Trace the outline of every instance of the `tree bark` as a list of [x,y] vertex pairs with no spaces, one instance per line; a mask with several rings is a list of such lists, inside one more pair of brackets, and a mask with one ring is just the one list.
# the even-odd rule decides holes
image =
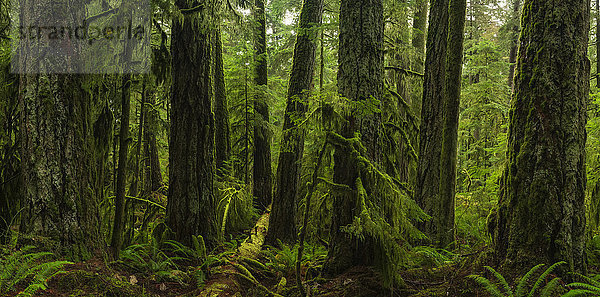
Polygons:
[[414,70],[419,73],[423,72],[425,53],[425,41],[427,21],[427,14],[428,4],[429,0],[417,0],[415,2],[413,22],[413,26],[412,45],[416,51],[416,57],[414,65]]
[[131,74],[125,74],[122,79],[121,98],[121,122],[119,134],[119,157],[117,173],[117,178],[115,204],[115,212],[114,219],[111,242],[111,246],[114,258],[118,257],[123,241],[123,234],[125,222],[125,181],[127,172],[128,140],[129,136],[130,100]]
[[222,48],[221,35],[221,30],[217,29],[215,32],[215,56],[215,73],[214,80],[215,96],[214,100],[215,126],[215,150],[216,168],[220,169],[229,159],[231,147],[230,142],[230,135],[229,114],[224,74]]
[[298,127],[298,122],[304,118],[308,107],[308,100],[314,74],[316,49],[317,49],[316,41],[319,31],[317,24],[320,24],[323,8],[323,0],[306,0],[301,11],[299,26],[287,96],[287,105],[283,124],[281,147],[277,172],[277,180],[275,193],[269,221],[269,228],[266,238],[267,244],[274,245],[278,239],[287,244],[295,243],[297,235],[295,220],[298,200],[298,194],[304,144],[305,131],[303,127]]
[[440,247],[446,247],[454,241],[454,222],[457,152],[460,96],[461,90],[462,68],[464,33],[464,28],[466,13],[466,0],[450,0],[449,8],[448,53],[446,61],[445,93],[444,114],[444,123],[440,167],[440,195],[439,208],[432,215],[433,223],[438,231],[434,236],[434,242]]
[[265,5],[265,0],[255,0],[255,7],[254,16],[256,25],[254,42],[255,50],[255,58],[254,81],[257,89],[254,98],[254,155],[253,178],[253,195],[256,197],[255,204],[259,210],[264,211],[272,203],[272,181],[271,158],[271,143],[269,127],[269,109],[266,100],[267,76],[266,26]]
[[[441,148],[439,142],[443,137],[443,111],[446,70],[446,66],[448,34],[448,0],[432,0],[430,9],[430,13],[424,79],[419,142],[419,155],[415,188],[414,199],[427,214],[432,215],[436,213],[439,208],[439,199]],[[429,221],[421,225],[421,230],[427,235],[434,238],[438,231],[433,221]]]
[[585,164],[586,122],[586,110],[589,93],[589,81],[590,65],[587,55],[590,9],[590,0],[568,0],[554,1],[526,0],[524,6],[514,94],[510,116],[507,162],[502,182],[496,220],[492,223],[495,248],[498,258],[508,267],[523,269],[539,263],[551,264],[560,261],[567,261],[569,271],[585,272],[585,198],[586,176]]
[[[49,61],[46,57],[36,58],[27,50],[32,50],[32,40],[20,40],[21,44],[18,63],[20,73],[19,92],[19,101],[21,113],[20,139],[21,143],[22,194],[25,202],[21,224],[21,231],[52,238],[60,242],[60,248],[56,252],[64,254],[75,260],[87,258],[95,251],[102,249],[98,228],[97,203],[92,195],[93,183],[91,179],[94,166],[90,150],[93,146],[90,100],[82,88],[84,76],[73,74],[28,74],[32,69],[41,70],[39,65],[62,67],[66,71],[73,70],[80,51],[79,45],[72,41],[67,40],[72,55],[69,59]],[[81,16],[82,10],[64,2],[57,3],[47,0],[21,0],[20,21],[28,26],[38,20],[55,20],[57,26],[71,25]],[[35,42],[43,46],[47,40],[41,39]]]
[[[383,93],[384,62],[383,49],[383,36],[384,30],[383,5],[381,0],[342,0],[340,14],[340,35],[339,58],[338,85],[340,95],[353,101],[359,101],[367,104],[372,98],[379,99]],[[330,247],[325,268],[326,274],[337,274],[354,265],[373,265],[376,256],[373,248],[372,239],[367,236],[364,241],[354,238],[340,230],[341,227],[350,224],[357,215],[356,202],[357,188],[356,190],[357,165],[350,156],[351,148],[344,149],[336,148],[334,155],[334,171],[333,182],[349,186],[353,191],[334,194]],[[367,151],[368,157],[374,163],[380,162],[382,151],[379,142],[381,135],[381,114],[377,112],[365,115],[360,113],[365,111],[352,108],[346,118],[347,122],[343,124],[341,136],[348,138],[353,138],[356,131],[361,133],[361,140]]]
[[148,108],[145,109],[145,117],[143,133],[144,133],[144,149],[145,171],[144,184],[146,195],[159,190],[162,186],[162,177],[156,136],[158,117],[159,117],[158,110],[155,109],[156,97],[153,85],[148,91],[147,102]]
[[509,62],[510,64],[509,69],[508,84],[512,92],[514,92],[514,76],[516,64],[518,45],[519,34],[520,20],[520,0],[513,0],[513,8],[511,22],[511,44],[509,56]]
[[[211,110],[212,91],[211,82],[211,34],[206,25],[210,23],[208,8],[203,8],[198,11],[184,14],[182,19],[175,18],[173,22],[171,52],[172,50],[173,92],[171,106],[171,121],[169,151],[170,176],[167,209],[167,224],[174,233],[174,239],[186,245],[191,245],[193,235],[202,235],[207,243],[215,242],[217,233],[215,214],[216,203],[213,191],[214,161],[214,121]],[[177,0],[175,3],[179,9],[189,9],[187,0]]]

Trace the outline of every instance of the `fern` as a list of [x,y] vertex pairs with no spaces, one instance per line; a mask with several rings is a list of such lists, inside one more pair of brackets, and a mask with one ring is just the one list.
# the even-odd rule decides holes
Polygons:
[[498,289],[497,285],[493,283],[488,279],[484,277],[477,275],[470,275],[466,277],[473,279],[475,281],[494,297],[507,297],[507,295],[505,295]]
[[281,249],[269,246],[266,250],[262,251],[263,255],[265,255],[270,261],[265,265],[275,268],[275,270],[280,271],[286,273],[290,275],[294,269],[298,252],[298,245],[291,247],[278,240],[279,245]]
[[540,287],[542,283],[547,277],[551,273],[559,266],[562,265],[567,264],[566,262],[562,261],[556,263],[552,265],[542,273],[536,282],[528,295],[528,297],[533,297],[534,292]]
[[559,288],[561,281],[561,279],[559,278],[554,278],[549,282],[548,282],[541,292],[541,297],[551,297],[554,292]]
[[572,290],[561,296],[563,297],[586,296],[600,296],[600,282],[595,280],[590,277],[579,274],[574,274],[586,282],[575,282],[565,285]]
[[[484,266],[504,289],[504,293],[499,289],[498,285],[487,278],[477,275],[469,275],[468,277],[475,281],[494,297],[532,297],[536,296],[549,297],[557,290],[560,285],[560,278],[555,277],[550,280],[546,285],[542,287],[543,283],[552,272],[556,270],[557,267],[567,263],[563,261],[555,263],[545,270],[536,280],[536,281],[529,291],[526,291],[531,279],[536,272],[544,266],[544,264],[537,265],[530,269],[518,282],[516,290],[513,292],[510,285],[502,275],[491,267]],[[540,295],[533,295],[540,289],[541,287]]]
[[32,246],[26,246],[19,250],[13,251],[5,249],[3,254],[8,254],[0,258],[0,291],[5,292],[9,292],[14,290],[16,285],[30,279],[28,285],[23,291],[19,292],[17,296],[33,296],[39,290],[45,290],[47,287],[47,280],[60,273],[63,266],[67,264],[73,264],[72,262],[64,261],[55,261],[45,262],[41,259],[54,255],[52,253],[46,252],[30,252],[35,248]]
[[515,292],[517,297],[518,296],[523,296],[524,294],[525,286],[526,286],[529,279],[537,270],[544,266],[544,264],[538,264],[532,268],[522,277],[517,286],[517,288]]

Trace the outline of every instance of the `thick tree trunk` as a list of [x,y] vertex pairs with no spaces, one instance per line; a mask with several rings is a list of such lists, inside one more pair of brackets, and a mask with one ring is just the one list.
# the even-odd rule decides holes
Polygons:
[[264,211],[272,203],[272,184],[271,153],[270,148],[271,140],[269,128],[269,109],[266,100],[267,76],[266,27],[265,4],[265,0],[255,0],[255,8],[254,15],[256,24],[254,45],[255,47],[255,58],[254,81],[256,86],[256,90],[254,98],[254,155],[253,178],[253,194],[256,198],[255,205],[259,210]]
[[114,257],[118,257],[123,241],[123,234],[125,222],[125,183],[127,171],[127,166],[129,127],[131,74],[125,74],[122,79],[121,98],[121,124],[119,132],[119,160],[117,172],[116,192],[115,203],[115,212],[114,219],[111,242],[111,246]]
[[312,83],[315,64],[315,58],[317,46],[315,41],[319,32],[316,25],[320,24],[323,8],[323,0],[306,0],[301,11],[298,35],[295,47],[292,69],[288,88],[287,101],[277,173],[277,183],[269,223],[270,227],[266,239],[267,244],[274,245],[278,239],[287,244],[295,243],[297,235],[295,220],[298,198],[298,191],[304,147],[304,139],[305,133],[304,128],[297,126],[298,121],[304,118],[308,105],[308,98]]
[[[371,98],[380,99],[383,93],[383,36],[384,30],[383,5],[381,0],[342,0],[340,14],[340,35],[339,58],[338,85],[340,94],[350,100],[366,102]],[[373,249],[373,240],[367,236],[364,241],[354,238],[340,230],[341,227],[350,224],[357,215],[356,200],[357,191],[356,187],[357,165],[350,156],[350,149],[336,148],[334,155],[334,175],[333,179],[335,183],[347,185],[354,190],[347,192],[339,192],[334,195],[330,245],[325,271],[329,274],[337,274],[352,266],[361,264],[370,265],[374,264],[376,256]],[[341,133],[342,137],[353,138],[355,132],[361,132],[361,140],[371,161],[377,163],[381,161],[382,150],[379,144],[381,129],[381,114],[375,113],[365,115],[360,113],[365,110],[352,109],[346,118],[347,122],[343,126]]]
[[507,267],[522,269],[541,263],[551,264],[560,261],[567,261],[569,271],[583,272],[585,268],[585,198],[586,176],[585,164],[586,122],[586,106],[589,94],[589,77],[590,65],[587,55],[590,4],[588,0],[568,0],[554,1],[526,0],[524,6],[514,96],[511,109],[508,139],[507,166],[504,173],[496,221],[492,223],[496,254]]
[[[22,202],[20,190],[20,162],[18,152],[19,148],[18,119],[18,106],[19,102],[18,89],[18,76],[10,71],[10,61],[6,61],[0,65],[0,81],[4,82],[4,86],[0,88],[0,97],[5,99],[3,106],[0,107],[0,125],[1,129],[0,136],[0,142],[3,144],[0,149],[0,244],[10,237],[8,231],[11,223],[15,223],[12,219],[18,214]],[[10,46],[7,39],[6,42],[0,40],[0,46]],[[9,12],[0,11],[3,16]]]
[[438,231],[432,239],[441,247],[446,247],[454,241],[454,220],[455,198],[457,154],[458,129],[462,66],[464,33],[464,28],[466,12],[466,0],[450,0],[449,9],[448,48],[448,53],[446,63],[446,70],[445,89],[446,99],[444,105],[444,123],[440,167],[440,195],[439,208],[432,215],[433,223],[436,227]]
[[[21,112],[21,143],[22,193],[25,203],[22,215],[22,231],[53,238],[59,241],[61,250],[55,252],[68,254],[70,258],[77,259],[90,257],[90,252],[101,249],[102,242],[98,232],[97,204],[90,190],[93,186],[92,175],[94,164],[89,149],[93,147],[90,100],[82,88],[84,76],[72,74],[26,74],[27,71],[41,70],[40,65],[60,67],[65,71],[73,70],[80,50],[79,45],[73,42],[66,44],[72,50],[70,59],[48,61],[47,57],[35,57],[32,41],[21,40],[18,66],[20,71],[19,100]],[[54,19],[55,23],[46,25],[66,26],[75,23],[83,11],[65,2],[55,3],[48,0],[21,0],[20,20],[26,27],[38,20],[49,21]],[[48,40],[41,39],[37,41],[43,47]]]
[[224,74],[222,48],[221,35],[221,30],[219,29],[214,31],[215,37],[214,46],[215,44],[214,57],[215,61],[214,84],[214,93],[215,132],[215,149],[216,167],[217,169],[222,168],[225,162],[229,160],[231,147],[230,142],[230,135],[229,114]]
[[[169,149],[170,172],[167,211],[167,224],[174,233],[174,239],[190,246],[193,235],[202,235],[207,243],[216,240],[217,231],[214,212],[216,205],[213,189],[214,163],[214,122],[211,110],[212,89],[211,84],[211,49],[210,30],[205,25],[209,23],[207,8],[198,11],[184,14],[182,19],[175,18],[173,22],[172,45],[171,43],[173,70],[173,92],[171,106],[171,127]],[[181,9],[189,9],[187,0],[178,0],[174,3]]]
[[513,8],[511,22],[511,45],[509,55],[509,61],[510,65],[509,68],[508,85],[514,93],[514,76],[516,64],[518,45],[519,34],[520,20],[520,6],[521,0],[513,0]]
[[23,194],[26,208],[23,214],[23,231],[30,232],[58,239],[65,252],[74,258],[87,258],[94,249],[99,249],[98,230],[97,204],[90,190],[92,184],[91,177],[92,161],[88,150],[91,146],[90,106],[87,98],[81,88],[81,77],[77,75],[67,75],[49,74],[47,75],[21,75],[21,96],[20,101],[22,113],[21,144]]
[[[448,37],[448,0],[432,0],[430,11],[424,81],[419,144],[419,156],[415,186],[414,199],[425,212],[430,215],[436,214],[440,206],[439,199],[441,148],[440,141],[443,137],[443,110],[446,70],[447,45]],[[432,220],[421,226],[422,231],[430,237],[438,233],[436,226]]]

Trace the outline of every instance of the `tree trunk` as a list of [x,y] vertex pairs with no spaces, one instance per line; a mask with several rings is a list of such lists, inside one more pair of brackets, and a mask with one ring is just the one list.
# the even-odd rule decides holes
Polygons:
[[23,214],[23,231],[59,239],[65,252],[75,259],[87,258],[93,250],[99,249],[100,245],[98,230],[97,204],[89,188],[92,186],[91,177],[92,162],[90,156],[90,106],[81,86],[81,76],[77,75],[56,74],[38,75],[22,74],[21,79],[21,109],[22,173],[23,194],[26,208]]
[[511,22],[511,44],[509,56],[509,62],[510,64],[508,80],[508,84],[512,92],[514,92],[514,77],[517,55],[519,34],[520,20],[520,0],[513,0],[513,8]]
[[146,108],[144,126],[144,149],[145,171],[144,184],[146,195],[159,190],[162,186],[162,178],[156,136],[157,124],[159,115],[157,110],[155,108],[156,100],[154,87],[150,87],[148,91],[147,102],[148,108]]
[[[75,69],[80,49],[77,42],[66,40],[67,44],[72,51],[70,58],[57,57],[51,61],[46,57],[35,57],[31,41],[21,39],[18,67],[20,73],[19,100],[21,112],[21,143],[22,193],[25,204],[22,214],[21,231],[53,238],[60,242],[60,250],[55,252],[68,254],[69,258],[76,260],[89,257],[91,252],[101,249],[101,242],[98,230],[97,204],[92,194],[93,183],[91,179],[94,166],[89,148],[93,147],[90,100],[82,88],[84,76],[72,74],[31,74],[26,72],[39,70],[54,66],[67,72]],[[21,6],[20,22],[26,26],[41,21],[48,25],[65,26],[73,24],[82,14],[82,10],[64,2],[57,3],[47,0],[25,0],[20,2]],[[36,42],[41,46],[46,46],[47,40],[41,39]]]
[[254,79],[256,87],[256,92],[254,98],[254,155],[253,178],[253,194],[256,198],[255,204],[259,210],[264,211],[272,203],[272,179],[270,141],[269,120],[269,109],[266,100],[267,76],[266,28],[265,5],[265,0],[255,0],[255,8],[254,15],[256,24],[254,45],[255,47],[255,60]]
[[231,147],[230,142],[230,137],[229,114],[224,74],[222,48],[221,35],[221,30],[219,29],[214,31],[215,37],[215,53],[214,57],[215,61],[215,79],[214,86],[215,90],[214,94],[215,96],[214,100],[215,104],[214,108],[215,118],[215,148],[216,168],[220,169],[229,159]]
[[115,213],[112,233],[111,246],[114,257],[118,257],[123,241],[123,234],[125,222],[125,186],[128,150],[129,127],[131,74],[125,74],[122,79],[121,111],[121,124],[119,134],[119,157],[117,173],[117,178],[115,204]]
[[552,264],[558,261],[567,261],[569,271],[585,272],[585,198],[586,176],[585,164],[586,124],[586,110],[589,93],[589,77],[590,65],[587,55],[590,9],[589,0],[572,0],[552,1],[526,0],[524,4],[514,97],[511,108],[508,141],[507,163],[502,182],[496,220],[493,224],[495,249],[498,257],[506,266],[521,269],[540,263]]
[[[383,79],[384,75],[383,64],[383,36],[384,30],[383,5],[381,0],[342,0],[340,14],[340,37],[338,83],[340,95],[353,101],[369,102],[371,98],[380,99],[383,93]],[[373,248],[372,239],[368,236],[362,241],[342,232],[340,228],[351,223],[358,214],[356,207],[356,180],[358,175],[357,165],[350,156],[350,149],[336,148],[334,155],[334,171],[333,182],[349,186],[353,191],[335,193],[334,197],[330,245],[325,271],[329,274],[337,274],[354,265],[373,265],[376,256]],[[382,150],[379,144],[381,129],[381,113],[374,113],[365,115],[360,113],[365,111],[354,107],[346,118],[347,122],[343,124],[341,135],[347,138],[353,138],[355,132],[361,132],[361,140],[367,152],[369,160],[376,163],[381,161]]]
[[297,235],[295,220],[298,198],[298,190],[300,178],[305,133],[304,128],[297,126],[298,121],[303,119],[307,110],[309,95],[312,83],[315,64],[315,58],[317,46],[315,41],[319,30],[316,24],[320,24],[323,8],[323,0],[306,0],[301,11],[298,35],[295,47],[292,69],[288,88],[286,112],[285,113],[278,167],[276,189],[269,221],[269,228],[266,240],[267,244],[274,245],[278,239],[284,243],[291,244],[295,243]]
[[596,87],[600,89],[600,60],[598,57],[600,57],[600,0],[596,0],[596,52],[597,58],[596,65]]
[[450,0],[449,9],[448,48],[446,64],[445,92],[446,98],[444,105],[444,123],[440,167],[440,195],[439,208],[432,215],[433,222],[438,231],[435,235],[434,241],[440,247],[446,247],[454,241],[454,221],[455,199],[457,151],[459,111],[461,87],[464,32],[464,28],[466,13],[466,0]]
[[135,162],[133,176],[133,180],[129,190],[129,196],[137,197],[142,196],[144,179],[140,172],[141,161],[142,155],[142,150],[144,138],[143,136],[146,118],[147,90],[147,84],[144,78],[143,78],[141,94],[141,99],[139,112],[137,142],[135,156]]
[[[0,128],[1,126],[0,136],[0,155],[0,243],[2,243],[10,238],[8,231],[12,224],[14,224],[13,219],[18,213],[22,203],[21,195],[20,174],[20,162],[18,152],[19,148],[18,117],[18,107],[19,103],[18,88],[18,75],[11,73],[10,59],[3,62],[0,66],[0,80],[5,84],[0,89],[0,97],[5,99],[4,103],[0,108]],[[0,46],[10,46],[7,39],[6,42],[0,41]],[[1,15],[7,15],[9,11],[0,11]]]
[[[212,89],[211,84],[211,47],[210,32],[206,25],[209,23],[208,8],[204,8],[199,11],[184,14],[182,19],[175,18],[173,22],[172,45],[173,81],[171,109],[171,127],[169,149],[170,176],[167,209],[167,224],[174,233],[174,239],[189,246],[194,235],[202,235],[207,243],[215,242],[217,233],[215,214],[216,203],[213,191],[214,159],[214,122],[211,110]],[[177,0],[175,3],[179,9],[189,9],[187,0]]]
[[[439,199],[441,148],[440,141],[443,137],[443,110],[445,83],[448,31],[448,0],[432,0],[430,11],[424,81],[419,144],[419,155],[415,188],[414,199],[427,214],[432,215],[438,212],[439,204]],[[422,231],[430,237],[438,233],[436,226],[432,220],[421,225]]]
[[429,0],[417,0],[415,2],[413,22],[413,26],[412,45],[416,51],[416,57],[415,61],[414,66],[415,71],[421,73],[423,72],[425,53],[425,37],[427,22],[427,12],[428,4]]

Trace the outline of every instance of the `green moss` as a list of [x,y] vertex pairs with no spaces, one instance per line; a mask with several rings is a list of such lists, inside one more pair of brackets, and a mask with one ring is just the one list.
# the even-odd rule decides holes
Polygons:
[[147,296],[144,293],[142,288],[134,286],[127,282],[96,273],[80,270],[73,270],[56,277],[51,286],[63,294],[69,296],[111,296],[128,297]]

